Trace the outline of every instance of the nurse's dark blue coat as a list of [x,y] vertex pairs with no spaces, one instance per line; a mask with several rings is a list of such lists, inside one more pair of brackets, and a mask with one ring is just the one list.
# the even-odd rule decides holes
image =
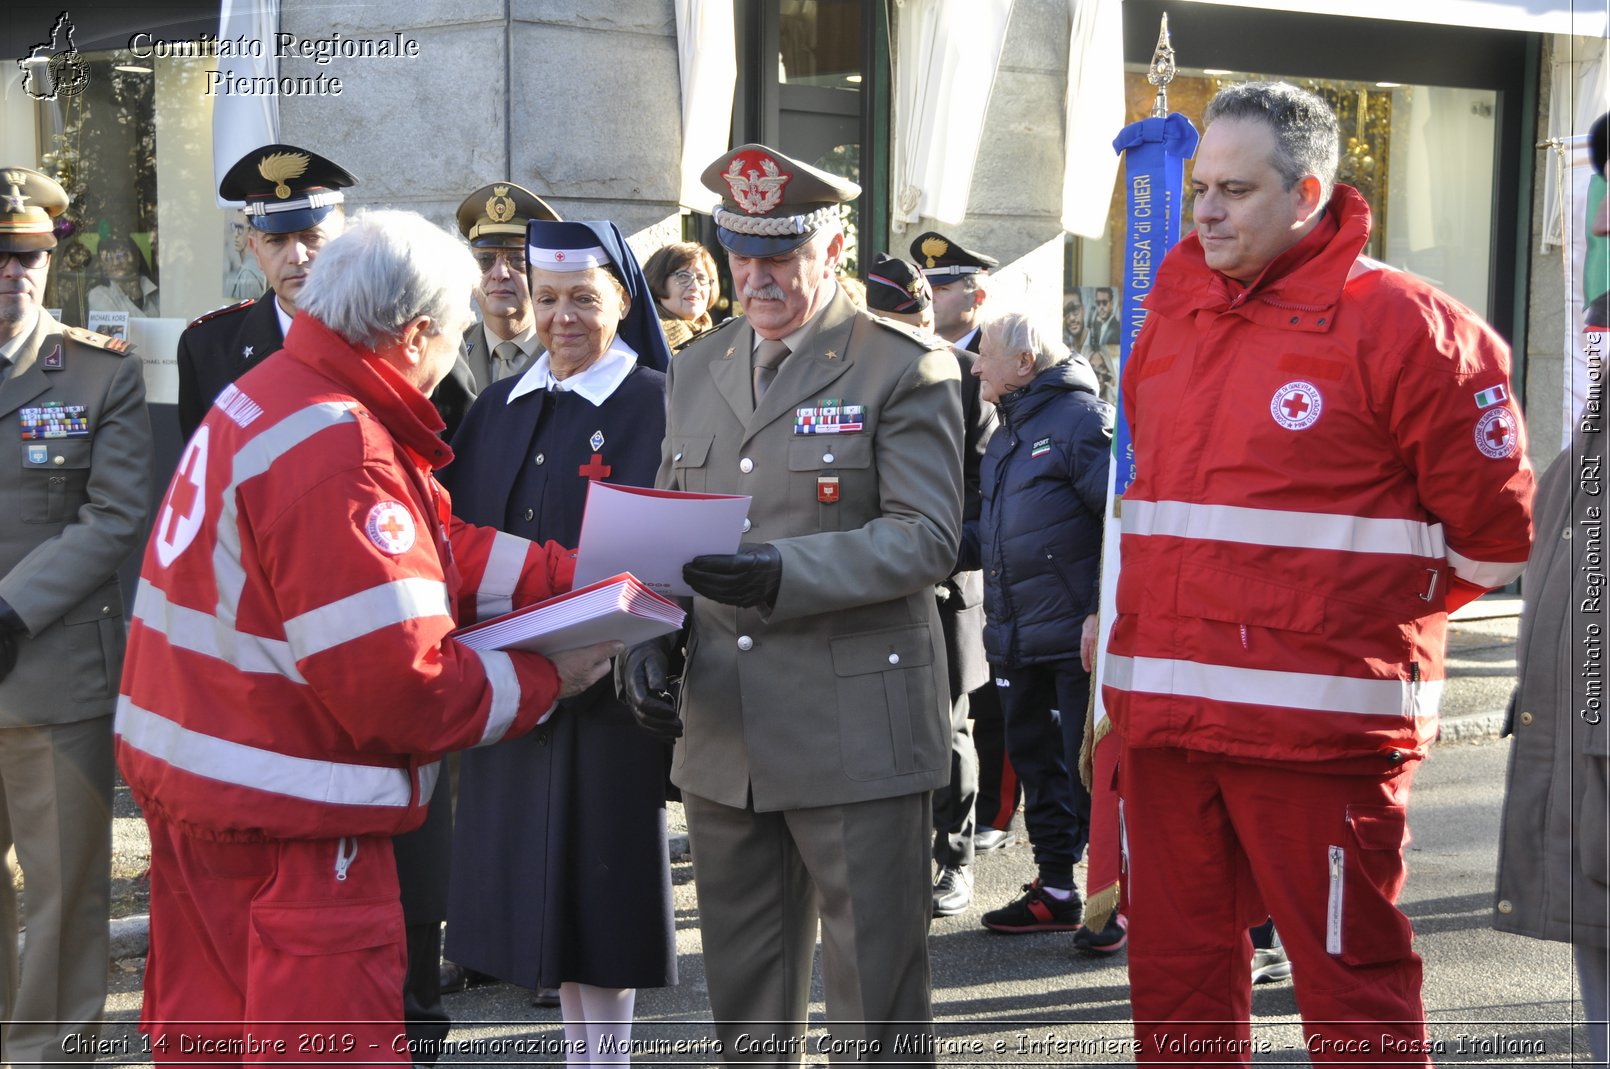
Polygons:
[[[471,968],[532,989],[571,981],[606,987],[654,987],[676,983],[675,931],[666,840],[665,788],[669,749],[637,727],[606,678],[589,691],[565,702],[546,724],[524,737],[463,753],[460,771],[445,956]],[[540,541],[577,542],[589,477],[579,471],[608,467],[604,482],[652,487],[665,426],[665,377],[638,366],[599,408],[577,394],[538,390],[506,403],[519,378],[500,380],[480,395],[453,442],[456,458],[441,474],[461,518]]]

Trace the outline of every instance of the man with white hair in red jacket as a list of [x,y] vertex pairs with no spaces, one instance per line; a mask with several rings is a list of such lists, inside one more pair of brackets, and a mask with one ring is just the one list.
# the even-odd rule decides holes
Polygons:
[[249,1054],[285,1060],[412,1062],[401,1026],[405,936],[390,838],[421,823],[444,753],[517,735],[540,724],[559,700],[601,679],[619,642],[546,657],[530,652],[474,651],[451,638],[457,624],[568,590],[575,566],[569,551],[458,522],[433,472],[452,458],[428,394],[455,363],[479,272],[460,242],[411,212],[373,212],[325,249],[306,283],[284,349],[226,388],[187,445],[146,552],[116,716],[120,766],[151,826],[151,924],[143,1020],[157,1062]]

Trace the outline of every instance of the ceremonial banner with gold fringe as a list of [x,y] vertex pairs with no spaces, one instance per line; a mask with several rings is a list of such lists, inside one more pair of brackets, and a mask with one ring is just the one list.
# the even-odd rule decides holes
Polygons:
[[[1116,791],[1118,743],[1107,738],[1111,727],[1101,696],[1104,657],[1115,611],[1115,594],[1119,570],[1120,500],[1135,476],[1133,448],[1120,394],[1109,479],[1107,516],[1105,524],[1098,640],[1080,772],[1092,795],[1085,926],[1099,932],[1122,905],[1122,837],[1120,809]],[[1187,117],[1174,112],[1163,117],[1150,117],[1124,127],[1112,146],[1125,158],[1128,216],[1125,275],[1120,312],[1120,378],[1146,314],[1142,302],[1150,291],[1158,264],[1179,237],[1183,192],[1183,161],[1194,153],[1199,134]]]

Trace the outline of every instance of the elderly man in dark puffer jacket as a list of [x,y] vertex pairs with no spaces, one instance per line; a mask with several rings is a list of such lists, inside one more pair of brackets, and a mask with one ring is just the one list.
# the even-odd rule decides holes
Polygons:
[[1075,772],[1082,737],[1096,632],[1102,534],[1114,410],[1097,396],[1097,377],[1083,358],[1072,356],[1055,329],[1042,328],[1021,314],[1011,312],[985,325],[973,374],[981,380],[981,397],[998,405],[1000,423],[981,464],[982,504],[980,519],[965,526],[961,567],[983,567],[985,580],[985,650],[994,671],[1006,721],[1008,755],[1025,789],[1027,828],[1039,873],[1020,899],[982,916],[986,928],[1005,933],[1077,930],[1084,910],[1072,874],[1088,843],[1090,797]]

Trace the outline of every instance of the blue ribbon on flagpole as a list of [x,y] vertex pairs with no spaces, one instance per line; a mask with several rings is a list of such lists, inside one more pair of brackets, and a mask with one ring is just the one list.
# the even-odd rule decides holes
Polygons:
[[[1164,255],[1178,241],[1182,211],[1184,160],[1193,156],[1200,136],[1188,118],[1178,112],[1162,118],[1150,117],[1125,126],[1113,143],[1114,151],[1124,156],[1127,188],[1127,229],[1125,266],[1120,309],[1120,380],[1147,313],[1142,302],[1149,292]],[[1120,393],[1114,440],[1117,475],[1114,496],[1122,496],[1134,479],[1135,463]]]

